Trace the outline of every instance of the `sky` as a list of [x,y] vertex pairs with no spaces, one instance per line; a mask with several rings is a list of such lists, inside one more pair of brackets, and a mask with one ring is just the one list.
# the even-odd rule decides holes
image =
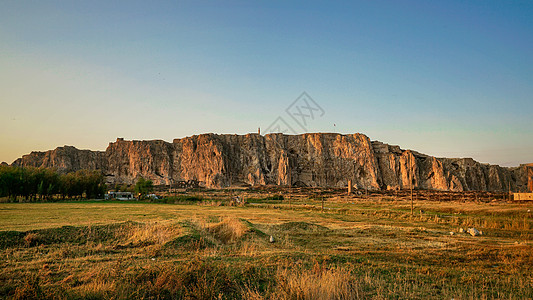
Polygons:
[[238,134],[287,130],[292,134],[313,132],[363,133],[376,140],[439,157],[471,157],[480,162],[510,166],[533,162],[533,1],[317,1],[45,1],[5,0],[0,2],[0,161],[10,162],[32,151],[44,151],[68,144],[81,149],[103,150],[118,137],[130,140],[174,139],[208,132]]

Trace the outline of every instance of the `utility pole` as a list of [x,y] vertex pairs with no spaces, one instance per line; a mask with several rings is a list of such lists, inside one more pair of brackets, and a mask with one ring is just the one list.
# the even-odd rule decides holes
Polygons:
[[509,184],[508,192],[509,190],[508,194],[509,192],[509,201],[511,201],[511,184],[510,179],[508,184]]
[[289,209],[293,208],[292,207],[291,203],[292,187],[292,178],[290,166],[290,162],[288,158],[287,163],[288,161],[288,165],[289,173],[288,171],[289,191]]
[[413,194],[413,180],[412,176],[413,170],[411,153],[409,153],[409,179],[410,183],[411,201],[411,213],[412,217],[414,213]]

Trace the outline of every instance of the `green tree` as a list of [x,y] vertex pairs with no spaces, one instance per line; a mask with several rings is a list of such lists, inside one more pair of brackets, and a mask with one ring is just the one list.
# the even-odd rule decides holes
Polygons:
[[6,166],[0,166],[0,197],[7,197],[12,200],[15,200],[20,193],[22,189],[21,173],[22,169],[18,167]]
[[100,170],[81,170],[66,174],[58,174],[56,170],[44,168],[20,167],[2,165],[0,168],[0,197],[7,197],[12,200],[16,200],[19,196],[24,197],[26,201],[31,201],[49,199],[54,195],[59,194],[64,198],[67,197],[71,198],[75,197],[80,198],[84,197],[91,198],[102,197],[105,192],[105,188],[104,177]]
[[134,189],[135,193],[139,194],[144,195],[153,191],[153,183],[150,179],[146,180],[142,177],[140,177],[137,181]]

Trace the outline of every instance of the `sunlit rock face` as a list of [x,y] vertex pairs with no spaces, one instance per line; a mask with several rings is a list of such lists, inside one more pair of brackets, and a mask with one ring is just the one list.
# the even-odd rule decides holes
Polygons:
[[533,167],[526,165],[514,168],[509,168],[479,163],[469,158],[438,158],[371,140],[364,134],[309,133],[300,135],[268,134],[264,136],[258,134],[234,135],[202,134],[175,140],[171,143],[160,140],[142,141],[126,141],[122,139],[110,143],[106,151],[81,150],[67,146],[44,152],[33,152],[16,160],[12,165],[54,168],[63,173],[83,169],[98,169],[103,171],[109,183],[133,183],[140,177],[150,179],[156,184],[172,184],[182,181],[197,181],[202,186],[216,188],[239,185],[286,185],[316,187],[345,187],[350,179],[355,188],[375,190],[384,189],[408,189],[412,187],[418,189],[464,191],[474,190],[489,191],[508,191],[509,187],[514,191],[527,189],[527,176]]
[[71,146],[65,146],[63,147],[59,147],[54,150],[43,152],[32,152],[14,161],[11,165],[18,166],[25,166],[38,167],[53,168],[63,173],[83,169],[106,169],[107,165],[106,152],[101,151],[81,150]]
[[173,162],[172,157],[174,149],[171,144],[161,140],[145,141],[125,141],[121,139],[117,139],[116,143],[110,143],[105,152],[107,160],[107,168],[103,169],[109,181],[115,183],[134,183],[140,176],[146,179],[150,179],[156,184],[168,184],[173,174]]

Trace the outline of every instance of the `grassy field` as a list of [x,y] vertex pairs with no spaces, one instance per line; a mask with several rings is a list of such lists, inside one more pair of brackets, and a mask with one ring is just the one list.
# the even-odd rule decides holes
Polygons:
[[[415,215],[410,215],[410,202],[402,198],[378,196],[365,199],[332,196],[326,199],[323,211],[321,199],[300,195],[290,201],[252,198],[246,206],[228,206],[222,201],[203,201],[196,203],[161,204],[140,202],[113,202],[93,201],[66,203],[0,203],[0,297],[9,298],[101,299],[162,298],[203,299],[393,299],[533,299],[533,204],[497,202],[482,203],[453,201],[443,202],[426,200],[415,202]],[[473,226],[484,233],[480,236],[473,236],[459,231]]]

